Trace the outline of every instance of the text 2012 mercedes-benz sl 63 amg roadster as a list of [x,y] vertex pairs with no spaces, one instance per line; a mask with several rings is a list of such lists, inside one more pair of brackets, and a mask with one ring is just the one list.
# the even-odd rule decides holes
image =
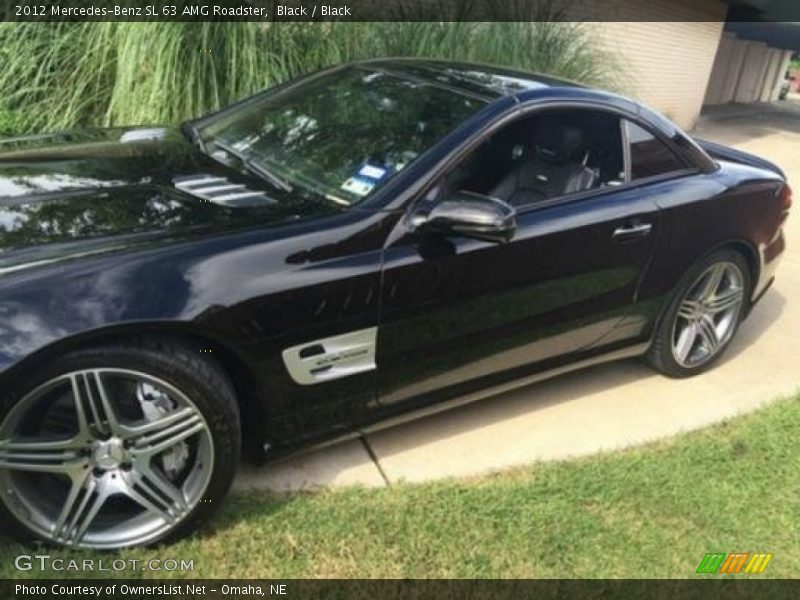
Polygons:
[[630,99],[546,77],[490,66],[428,60],[386,59],[340,65],[288,82],[176,129],[155,127],[78,131],[0,141],[0,524],[17,537],[66,546],[109,549],[159,542],[186,533],[221,503],[243,452],[261,459],[495,392],[597,362],[640,355],[669,377],[700,374],[720,357],[747,313],[772,283],[784,245],[783,229],[792,193],[780,168],[755,156],[689,137],[667,119]]

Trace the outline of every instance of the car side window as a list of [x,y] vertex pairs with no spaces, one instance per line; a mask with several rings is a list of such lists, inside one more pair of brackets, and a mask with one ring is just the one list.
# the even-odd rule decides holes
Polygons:
[[441,190],[449,192],[466,191],[498,198],[516,207],[533,205],[546,200],[622,183],[624,179],[624,167],[620,118],[613,114],[594,109],[567,109],[549,111],[522,118],[504,127],[490,137],[446,175]]
[[663,142],[641,127],[627,120],[623,121],[629,146],[630,166],[630,177],[632,181],[665,174],[684,169],[685,165],[677,155]]

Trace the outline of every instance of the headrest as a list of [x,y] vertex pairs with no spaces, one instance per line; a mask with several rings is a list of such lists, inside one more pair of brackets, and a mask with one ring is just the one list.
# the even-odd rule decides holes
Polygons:
[[556,163],[561,163],[571,159],[584,149],[585,142],[582,130],[553,118],[544,118],[536,122],[532,132],[534,145],[539,158],[547,162]]

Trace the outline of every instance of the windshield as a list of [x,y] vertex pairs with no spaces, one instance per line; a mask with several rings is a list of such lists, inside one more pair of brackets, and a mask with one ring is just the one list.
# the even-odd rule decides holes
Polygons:
[[427,149],[484,105],[484,101],[452,91],[393,74],[359,67],[347,67],[270,96],[208,125],[198,133],[213,155],[221,160],[234,156],[252,170],[287,191],[299,187],[345,205],[353,205],[366,199]]

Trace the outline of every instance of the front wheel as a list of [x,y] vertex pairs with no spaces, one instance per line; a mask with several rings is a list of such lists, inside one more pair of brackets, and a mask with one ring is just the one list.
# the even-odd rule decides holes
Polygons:
[[733,337],[744,313],[745,302],[751,290],[751,280],[749,268],[742,255],[733,250],[720,250],[699,263],[691,269],[678,289],[657,327],[653,343],[647,355],[648,362],[657,370],[671,377],[688,377],[707,370],[721,356]]
[[3,399],[0,410],[0,517],[3,528],[22,541],[39,540],[53,545],[100,549],[113,549],[150,544],[183,534],[220,504],[229,487],[239,459],[239,416],[232,386],[220,368],[189,347],[156,340],[81,350],[61,357],[39,371],[25,388]]

